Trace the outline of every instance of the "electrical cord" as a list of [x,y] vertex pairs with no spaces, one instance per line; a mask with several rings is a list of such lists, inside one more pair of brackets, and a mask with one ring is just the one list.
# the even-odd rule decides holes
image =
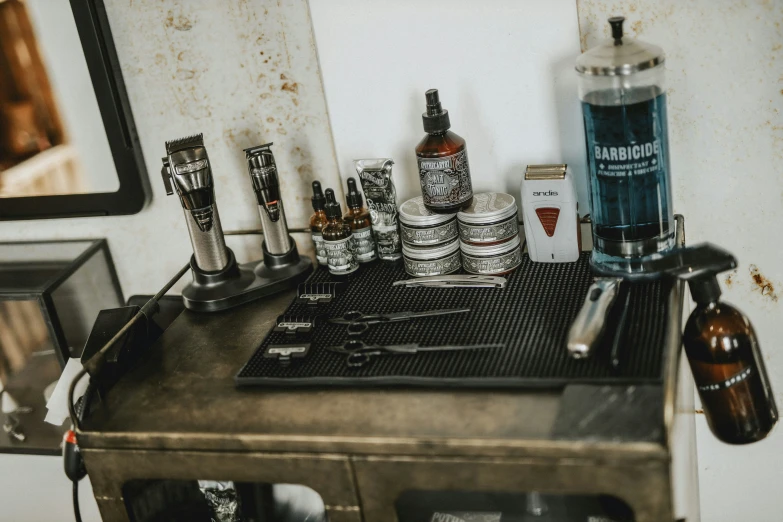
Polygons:
[[106,354],[111,347],[138,321],[143,317],[147,317],[152,315],[159,310],[158,302],[190,268],[190,263],[188,263],[156,294],[144,305],[136,315],[132,318],[92,357],[85,363],[83,368],[76,374],[71,383],[68,392],[68,398],[67,402],[70,418],[76,432],[81,431],[81,423],[74,404],[74,399],[75,389],[79,381],[87,374],[94,375],[98,375],[106,360]]

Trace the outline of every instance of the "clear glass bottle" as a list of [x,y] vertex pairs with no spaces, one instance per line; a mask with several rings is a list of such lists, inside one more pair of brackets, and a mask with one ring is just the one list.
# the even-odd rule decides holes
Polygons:
[[622,27],[624,17],[609,18],[613,37],[581,55],[576,61],[586,136],[589,190],[594,246],[591,262],[596,272],[608,274],[619,272],[632,277],[645,277],[642,258],[671,249],[674,245],[675,224],[673,217],[668,139],[664,61],[665,55],[660,47],[624,37]]

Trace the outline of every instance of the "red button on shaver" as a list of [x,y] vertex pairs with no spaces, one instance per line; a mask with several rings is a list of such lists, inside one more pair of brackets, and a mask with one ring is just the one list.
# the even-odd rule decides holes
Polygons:
[[554,235],[560,211],[560,208],[549,208],[546,207],[542,208],[536,208],[535,211],[544,230],[548,237],[552,237]]

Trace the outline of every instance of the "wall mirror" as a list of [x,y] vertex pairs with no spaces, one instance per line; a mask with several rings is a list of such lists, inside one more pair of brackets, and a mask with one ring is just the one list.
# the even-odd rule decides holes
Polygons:
[[129,214],[139,212],[149,198],[149,183],[108,21],[102,0],[0,0],[0,220]]

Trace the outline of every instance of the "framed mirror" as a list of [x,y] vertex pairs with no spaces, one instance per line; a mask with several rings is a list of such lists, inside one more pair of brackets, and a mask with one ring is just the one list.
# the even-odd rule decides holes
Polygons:
[[151,195],[147,174],[106,13],[102,0],[0,0],[0,220],[131,214],[140,212]]

